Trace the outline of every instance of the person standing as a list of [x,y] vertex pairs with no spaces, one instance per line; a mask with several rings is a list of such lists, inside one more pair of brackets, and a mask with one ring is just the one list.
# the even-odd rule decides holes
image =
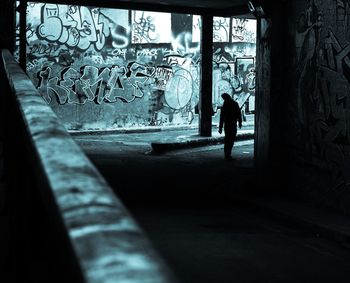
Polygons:
[[237,121],[240,129],[242,126],[242,117],[240,108],[237,102],[232,99],[228,93],[224,93],[220,96],[225,100],[221,109],[220,117],[219,132],[221,135],[223,127],[225,132],[224,145],[224,152],[226,160],[233,160],[231,154],[234,143],[237,133]]

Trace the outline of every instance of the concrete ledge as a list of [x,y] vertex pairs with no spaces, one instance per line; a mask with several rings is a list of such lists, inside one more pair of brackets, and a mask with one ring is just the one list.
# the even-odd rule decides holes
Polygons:
[[[178,125],[176,126],[152,126],[133,128],[118,128],[96,129],[73,130],[67,130],[72,136],[87,135],[115,134],[123,134],[146,133],[151,133],[175,131],[188,130],[198,130],[198,125]],[[244,126],[254,126],[254,122],[244,122]],[[213,124],[212,127],[218,129],[217,125]]]
[[[175,139],[162,140],[158,142],[151,142],[152,149],[152,153],[157,154],[166,152],[166,151],[186,148],[197,147],[211,145],[220,144],[224,142],[224,135],[217,135],[217,134],[211,137],[202,137],[198,135],[194,135],[179,137]],[[236,141],[252,139],[254,138],[254,130],[248,130],[244,131],[238,131]]]
[[173,275],[155,251],[141,230],[127,210],[97,170],[70,136],[51,109],[38,93],[32,83],[13,58],[9,51],[3,50],[2,56],[9,83],[14,99],[15,107],[19,109],[19,114],[24,125],[25,137],[28,141],[29,146],[28,153],[35,165],[33,173],[41,183],[37,184],[50,212],[58,229],[64,233],[69,239],[73,253],[76,257],[81,269],[83,282],[95,283],[122,282],[137,283],[175,282]]
[[194,129],[198,128],[198,126],[169,126],[165,127],[152,127],[132,128],[128,129],[126,128],[116,129],[112,129],[90,130],[68,130],[69,133],[73,136],[85,135],[87,134],[91,135],[112,134],[124,134],[145,133],[149,133],[154,132],[154,133],[166,131],[177,131],[181,130]]

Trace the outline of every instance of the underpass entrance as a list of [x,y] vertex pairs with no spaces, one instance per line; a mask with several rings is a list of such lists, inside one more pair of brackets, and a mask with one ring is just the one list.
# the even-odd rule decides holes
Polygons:
[[[88,6],[17,1],[17,25],[19,32],[16,53],[20,62],[43,98],[53,109],[68,130],[77,131],[150,131],[168,129],[198,129],[199,136],[210,137],[217,134],[222,102],[221,94],[227,93],[238,102],[243,118],[242,130],[254,134],[255,153],[259,150],[263,162],[268,156],[269,132],[269,80],[265,78],[269,73],[269,55],[267,46],[259,47],[259,40],[268,29],[267,21],[258,17],[244,5],[245,9],[205,9],[159,6],[153,11],[151,6],[114,3]],[[237,15],[228,16],[231,12]]]

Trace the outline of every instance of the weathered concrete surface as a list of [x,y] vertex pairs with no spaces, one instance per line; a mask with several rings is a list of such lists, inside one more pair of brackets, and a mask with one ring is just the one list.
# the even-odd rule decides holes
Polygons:
[[[349,44],[348,35],[350,31],[350,23],[348,19],[350,15],[349,3],[345,1],[328,0],[318,1],[310,1],[300,0],[287,2],[290,13],[287,23],[287,39],[291,49],[287,57],[276,54],[280,57],[288,58],[285,69],[289,71],[283,75],[289,79],[289,92],[285,95],[287,102],[285,107],[291,115],[285,115],[286,125],[283,132],[285,143],[283,150],[288,153],[288,183],[290,191],[296,193],[301,197],[333,208],[350,216],[350,129],[349,125],[350,117],[349,111],[350,89],[350,74],[347,69],[349,65]],[[302,21],[307,13],[321,16],[313,18],[309,23]],[[320,54],[324,54],[323,58]]]
[[[215,134],[210,137],[204,137],[197,135],[186,135],[178,137],[175,139],[169,138],[160,140],[156,142],[152,142],[151,145],[154,153],[159,153],[170,150],[188,148],[202,146],[217,144],[221,144],[224,143],[224,135]],[[238,131],[236,141],[244,140],[254,139],[254,130],[252,129],[250,130]]]
[[96,282],[100,283],[115,282],[174,282],[173,276],[153,249],[143,233],[103,178],[60,123],[51,109],[38,94],[35,88],[8,51],[3,51],[2,55],[10,86],[22,117],[30,144],[31,155],[37,163],[37,172],[46,178],[40,186],[45,199],[54,201],[45,205],[58,209],[53,211],[61,218],[81,267],[86,282]]

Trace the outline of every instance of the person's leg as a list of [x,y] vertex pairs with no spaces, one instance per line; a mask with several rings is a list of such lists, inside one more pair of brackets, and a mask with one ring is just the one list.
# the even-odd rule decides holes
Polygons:
[[232,151],[234,140],[235,139],[231,136],[230,136],[227,147],[227,153],[226,157],[231,158]]
[[225,135],[225,140],[224,148],[225,158],[227,159],[231,159],[231,154],[233,146],[234,138],[234,137],[231,132],[230,132]]
[[237,135],[237,128],[233,133],[232,137],[233,141],[233,146],[236,139]]
[[225,158],[229,158],[227,157],[230,156],[230,143],[229,138],[226,134],[225,136],[224,141],[224,152]]

